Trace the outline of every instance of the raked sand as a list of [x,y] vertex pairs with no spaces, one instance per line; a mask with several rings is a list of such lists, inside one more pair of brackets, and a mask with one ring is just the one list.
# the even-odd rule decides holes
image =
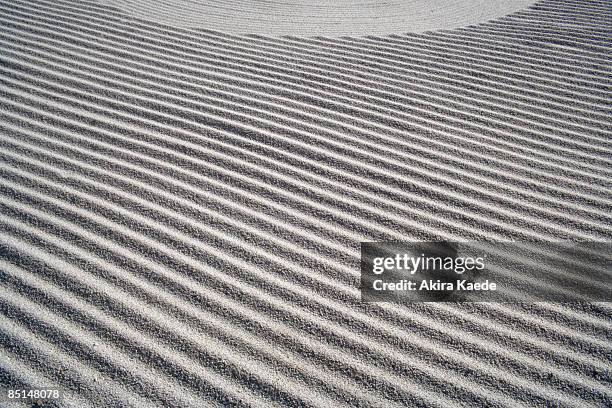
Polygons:
[[358,292],[360,241],[434,239],[609,240],[612,232],[611,1],[426,1],[297,2],[5,0],[0,3],[0,382],[10,387],[56,386],[67,391],[61,407],[350,406],[372,407],[612,406],[612,307],[606,303],[567,305],[562,304],[426,303],[407,305],[362,303]]
[[185,0],[108,0],[99,2],[117,7],[129,15],[178,27],[199,28],[235,34],[285,35],[308,36],[346,36],[381,35],[457,28],[480,23],[512,13],[533,4],[534,0],[402,0],[388,1],[366,0],[325,0],[253,1],[237,0],[229,1]]

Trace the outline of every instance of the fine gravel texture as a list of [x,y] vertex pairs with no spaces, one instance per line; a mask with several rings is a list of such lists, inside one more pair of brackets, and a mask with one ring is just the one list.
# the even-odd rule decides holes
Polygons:
[[361,35],[380,35],[456,28],[479,23],[504,16],[533,4],[535,0],[399,0],[391,1],[369,0],[290,0],[278,1],[226,0],[222,1],[208,0],[101,0],[99,2],[115,6],[136,17],[180,27],[201,28],[239,34],[320,36]]
[[[51,407],[347,407],[612,407],[612,306],[608,303],[364,303],[359,296],[360,241],[463,240],[610,240],[612,230],[611,1],[549,0],[534,2],[406,1],[377,2],[317,2],[307,19],[305,2],[259,1],[253,15],[266,21],[248,20],[253,2],[215,0],[167,1],[0,0],[0,385],[13,388],[58,387],[66,394]],[[292,4],[299,21],[289,23],[287,4]]]

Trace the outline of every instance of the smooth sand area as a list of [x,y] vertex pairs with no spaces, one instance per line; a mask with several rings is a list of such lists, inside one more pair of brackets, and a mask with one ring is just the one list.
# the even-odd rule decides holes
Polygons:
[[239,34],[315,36],[351,36],[378,35],[451,29],[476,24],[504,16],[533,4],[534,0],[430,0],[384,1],[366,0],[308,1],[292,0],[254,1],[234,0],[230,1],[168,0],[97,0],[102,3],[115,6],[135,17],[175,26],[207,29]]

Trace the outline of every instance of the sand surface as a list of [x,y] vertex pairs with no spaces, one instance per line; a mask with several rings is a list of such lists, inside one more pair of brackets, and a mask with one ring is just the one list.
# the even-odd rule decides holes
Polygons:
[[[435,239],[610,240],[612,228],[611,3],[606,1],[479,2],[475,1],[397,2],[341,2],[317,3],[308,19],[304,2],[259,2],[250,15],[251,2],[192,1],[177,9],[174,1],[4,0],[0,4],[0,384],[13,387],[54,386],[67,390],[61,407],[348,406],[377,407],[534,406],[611,407],[612,309],[609,303],[567,304],[424,303],[407,305],[361,303],[359,291],[359,241]],[[282,6],[283,12],[260,24],[251,18]],[[300,23],[290,23],[294,10]]]
[[98,0],[103,4],[114,6],[135,17],[154,21],[176,27],[200,28],[238,34],[285,35],[310,36],[379,35],[436,30],[446,30],[476,24],[504,16],[533,4],[535,0],[415,0],[393,1],[357,0],[311,1],[296,0],[286,1],[246,1],[242,0],[224,1],[190,0]]

